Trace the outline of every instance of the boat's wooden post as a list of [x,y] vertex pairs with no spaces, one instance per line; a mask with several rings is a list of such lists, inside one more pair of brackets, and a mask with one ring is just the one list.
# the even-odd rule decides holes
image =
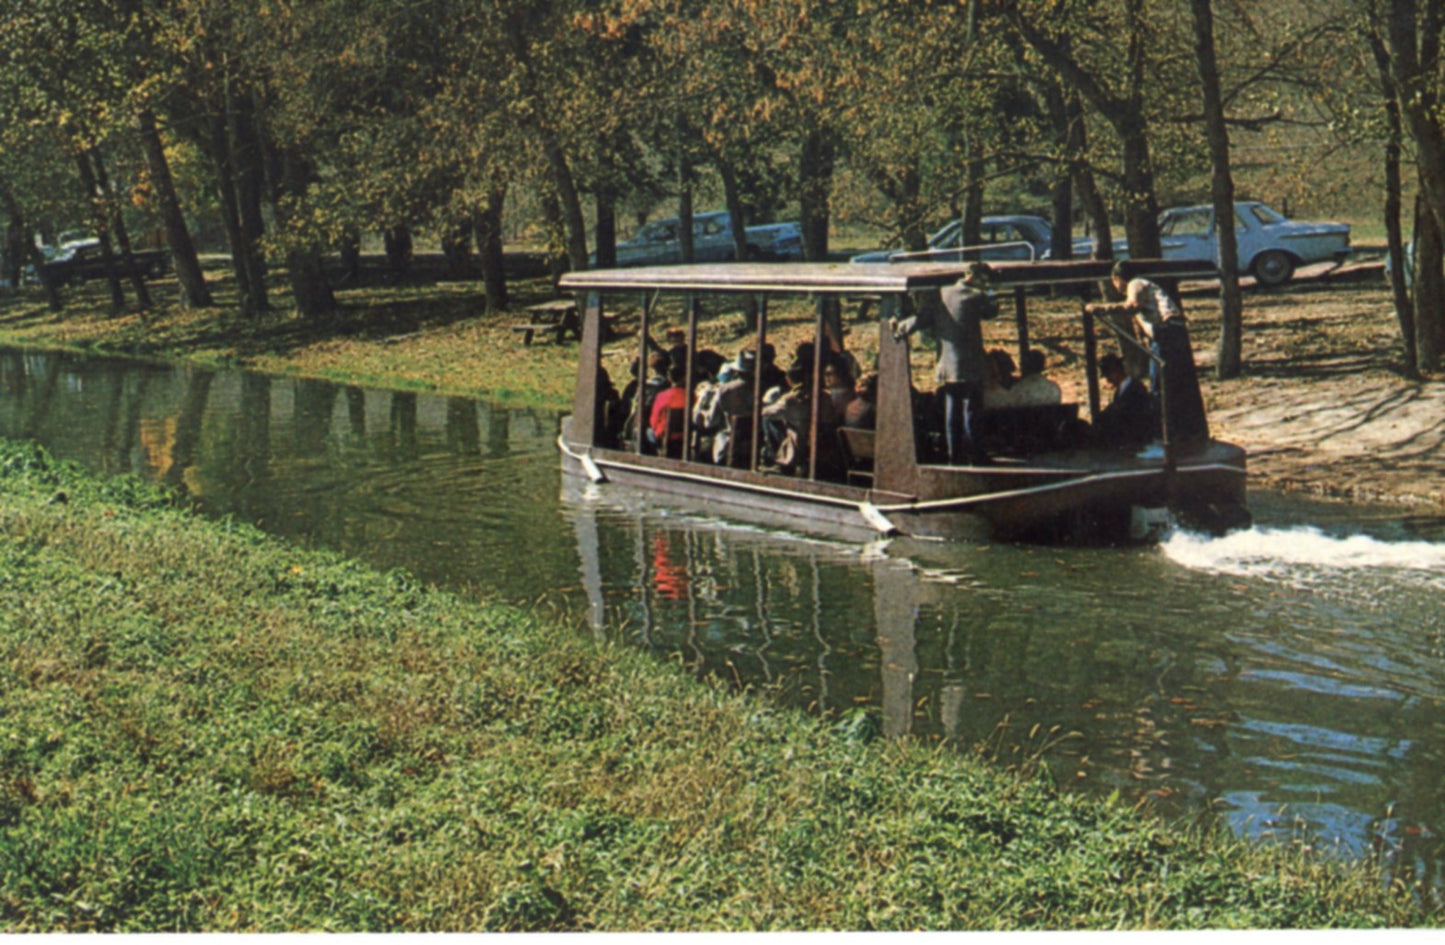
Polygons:
[[640,313],[637,387],[635,393],[634,407],[636,415],[634,434],[634,448],[638,456],[644,454],[645,435],[648,425],[648,418],[643,415],[644,395],[648,373],[648,355],[649,321],[652,298],[644,294]]
[[1166,382],[1167,362],[1159,357],[1158,364],[1159,402],[1162,446],[1164,457],[1164,469],[1167,504],[1171,509],[1177,506],[1177,472],[1176,453],[1170,427],[1169,418],[1168,386]]
[[1021,365],[1030,348],[1025,286],[1019,285],[1014,288],[1015,304],[1015,317],[1018,341],[1018,360]]
[[755,351],[752,406],[752,423],[749,470],[756,473],[759,465],[762,430],[762,396],[764,392],[762,386],[763,351],[766,337],[767,319],[767,297],[764,293],[757,296],[758,314],[758,324],[755,342]]
[[1086,305],[1082,313],[1083,324],[1086,374],[1088,391],[1088,398],[1091,422],[1097,422],[1100,412],[1100,393],[1097,369],[1097,342],[1093,314]]
[[876,412],[875,467],[874,488],[881,491],[915,494],[918,487],[918,470],[908,344],[907,338],[894,338],[888,323],[901,315],[903,295],[899,294],[882,295],[879,310],[878,402]]
[[686,395],[684,409],[682,458],[685,462],[693,460],[692,449],[693,406],[695,391],[694,365],[696,360],[697,342],[698,299],[695,294],[689,293],[686,300],[688,322],[687,331],[687,358],[685,380]]
[[573,442],[594,447],[597,443],[598,432],[603,426],[600,415],[602,402],[598,395],[602,306],[601,293],[591,292],[586,294],[582,339],[579,350],[579,364],[574,402],[574,408],[569,435]]
[[815,314],[814,357],[812,376],[808,382],[811,386],[810,424],[809,437],[809,479],[813,480],[817,478],[818,440],[821,396],[823,396],[821,383],[822,367],[829,348],[824,329],[824,321],[828,316],[829,303],[836,303],[836,298],[821,293],[817,298]]

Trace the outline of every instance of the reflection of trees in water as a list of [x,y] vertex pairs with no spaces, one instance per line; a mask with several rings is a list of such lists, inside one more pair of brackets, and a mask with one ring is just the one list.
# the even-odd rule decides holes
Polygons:
[[344,392],[347,405],[350,435],[358,439],[364,439],[366,432],[366,399],[365,390],[352,385],[346,387]]
[[110,474],[140,472],[133,460],[133,451],[138,445],[141,419],[150,373],[113,371],[108,374],[107,400],[102,429],[101,470]]
[[458,397],[449,397],[446,402],[445,436],[448,447],[451,451],[459,455],[474,455],[479,452],[480,434],[477,406],[474,400]]
[[44,429],[50,412],[56,401],[56,394],[63,365],[59,358],[52,361],[43,360],[37,361],[31,356],[26,358],[26,374],[35,379],[23,395],[29,406],[20,432],[23,438],[38,438]]
[[325,451],[330,438],[332,418],[339,391],[338,386],[333,383],[311,379],[300,379],[295,382],[292,429],[295,448],[301,456],[315,456]]
[[506,456],[510,449],[510,438],[512,411],[479,404],[482,415],[486,422],[486,454],[490,459]]
[[414,459],[417,455],[418,400],[416,394],[411,392],[392,392],[390,404],[390,421],[388,431],[391,446],[399,457],[405,459]]
[[214,377],[214,373],[204,370],[190,369],[183,372],[185,380],[180,404],[175,420],[174,434],[169,439],[168,462],[162,479],[166,484],[191,491],[194,484],[186,474],[197,462],[197,448],[200,442],[206,404]]

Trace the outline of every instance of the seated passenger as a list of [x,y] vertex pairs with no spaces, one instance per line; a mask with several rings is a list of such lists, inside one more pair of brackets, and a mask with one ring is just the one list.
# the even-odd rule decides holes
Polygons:
[[989,349],[986,356],[987,376],[984,387],[983,401],[985,409],[1000,409],[1018,406],[1017,397],[1013,390],[1016,380],[1014,375],[1015,367],[1014,361],[1007,351],[999,348]]
[[1132,377],[1125,371],[1123,359],[1118,354],[1108,354],[1099,361],[1100,374],[1114,389],[1114,395],[1109,405],[1101,412],[1094,425],[1093,434],[1096,445],[1125,449],[1137,448],[1155,437],[1158,426],[1158,418],[1145,381]]
[[849,403],[853,400],[855,395],[854,386],[850,379],[845,377],[845,370],[835,363],[825,363],[823,370],[822,383],[824,391],[831,401],[835,415],[839,417],[843,416]]
[[878,377],[876,373],[869,372],[859,379],[855,387],[855,396],[848,403],[843,415],[842,425],[854,428],[867,429],[874,429],[876,425],[876,408]]
[[[802,471],[806,469],[809,452],[809,434],[812,423],[813,404],[810,386],[800,366],[795,365],[788,370],[789,391],[763,409],[762,415],[769,445],[778,457],[778,466],[791,471]],[[818,403],[819,453],[820,472],[837,464],[836,448],[829,450],[828,444],[835,444],[835,433],[840,417],[834,409],[830,397],[823,397]],[[784,442],[792,440],[791,449],[784,448]]]
[[[668,424],[669,410],[674,408],[683,410],[687,408],[686,375],[686,366],[673,363],[669,366],[668,373],[669,387],[655,395],[651,409],[648,435],[651,445],[660,452],[666,452],[664,445],[669,435]],[[681,445],[683,430],[672,431],[672,438],[677,448],[677,455],[681,455]]]
[[1050,380],[1043,375],[1046,362],[1043,352],[1037,349],[1030,349],[1022,356],[1020,367],[1021,376],[1009,391],[1017,406],[1029,406],[1058,404],[1062,402],[1061,390],[1058,384]]
[[713,437],[713,455],[715,460],[721,462],[727,447],[726,427],[729,415],[751,414],[754,397],[755,350],[745,347],[727,367],[732,368],[707,397],[700,396],[695,411],[694,421],[700,433]]

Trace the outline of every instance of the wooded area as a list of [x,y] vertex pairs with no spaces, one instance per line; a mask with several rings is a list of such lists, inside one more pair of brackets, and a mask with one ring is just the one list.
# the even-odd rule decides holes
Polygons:
[[[126,276],[130,248],[143,238],[169,246],[184,306],[213,304],[195,247],[223,237],[245,317],[270,310],[267,271],[284,271],[298,311],[316,317],[336,307],[334,254],[354,272],[363,234],[382,234],[388,256],[401,268],[418,236],[437,242],[452,263],[483,275],[489,308],[506,307],[503,237],[523,226],[566,268],[614,260],[619,221],[690,212],[700,200],[718,200],[733,215],[733,233],[785,214],[802,222],[806,258],[826,258],[831,230],[843,219],[881,229],[907,249],[921,249],[929,229],[961,216],[968,237],[1000,203],[1050,209],[1062,258],[1079,215],[1105,255],[1120,220],[1134,257],[1158,255],[1160,198],[1232,202],[1231,147],[1283,127],[1377,147],[1384,181],[1377,204],[1388,235],[1405,370],[1438,370],[1445,355],[1445,279],[1441,259],[1445,204],[1445,64],[1439,47],[1445,0],[1337,0],[1311,5],[1220,0],[969,0],[962,2],[783,0],[415,0],[34,0],[0,15],[0,215],[6,220],[5,264],[13,286],[27,264],[44,273],[35,237],[79,226],[97,235],[112,266],[114,306],[149,306],[144,279]],[[1226,291],[1218,371],[1239,371],[1240,298]],[[60,286],[46,286],[52,307],[63,306]],[[1413,232],[1401,223],[1414,193]]]

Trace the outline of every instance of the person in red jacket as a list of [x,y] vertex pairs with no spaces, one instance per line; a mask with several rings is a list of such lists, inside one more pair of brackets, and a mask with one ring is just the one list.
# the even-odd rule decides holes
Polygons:
[[662,453],[676,452],[679,456],[683,433],[680,428],[672,431],[671,437],[678,447],[674,450],[664,449],[664,441],[668,439],[668,412],[670,407],[685,411],[688,406],[687,392],[685,388],[686,364],[673,363],[669,366],[668,373],[669,387],[657,394],[653,401],[650,419],[650,443]]

